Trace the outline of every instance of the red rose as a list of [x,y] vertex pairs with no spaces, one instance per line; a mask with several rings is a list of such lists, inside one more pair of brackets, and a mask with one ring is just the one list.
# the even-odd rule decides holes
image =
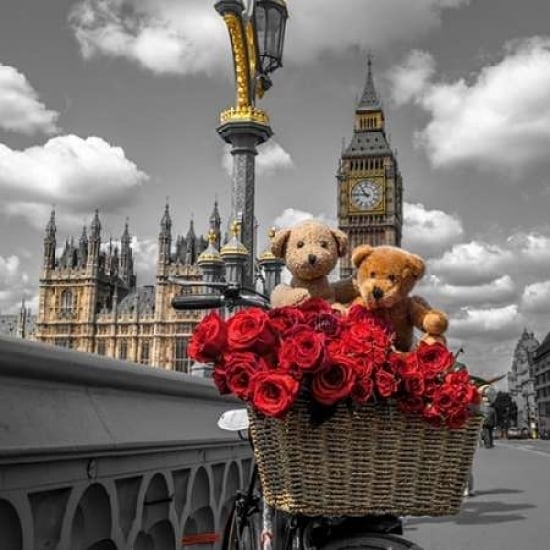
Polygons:
[[364,305],[359,304],[355,304],[348,310],[347,319],[350,324],[367,324],[375,330],[384,332],[392,341],[395,338],[394,329],[390,323],[383,317],[375,311],[367,309]]
[[364,376],[362,377],[358,377],[354,386],[351,393],[352,398],[355,402],[359,404],[363,404],[367,402],[372,396],[374,391],[374,383],[371,376]]
[[321,313],[329,313],[333,312],[331,304],[325,300],[321,298],[311,298],[306,301],[298,306],[297,307],[303,312],[306,317],[309,315],[317,315]]
[[252,379],[252,404],[259,412],[267,416],[279,418],[285,415],[294,402],[298,394],[300,385],[292,376],[271,371],[262,371],[255,374]]
[[456,398],[457,394],[456,389],[446,383],[445,385],[441,386],[434,392],[433,399],[433,403],[443,414],[447,415],[456,405]]
[[445,419],[445,425],[450,429],[459,429],[464,427],[468,420],[469,416],[468,409],[464,407],[454,412]]
[[299,376],[300,372],[313,372],[321,368],[324,364],[326,355],[325,348],[325,335],[314,331],[306,325],[298,325],[285,333],[285,337],[279,349],[278,358],[282,369],[294,372]]
[[420,366],[426,376],[435,376],[439,374],[444,373],[451,368],[454,363],[454,357],[451,351],[442,344],[440,343],[427,344],[424,342],[420,342],[416,352]]
[[243,400],[249,400],[251,389],[250,387],[252,377],[257,371],[268,370],[268,366],[263,358],[251,352],[232,352],[225,355],[225,375],[226,383],[228,387],[234,395]]
[[226,378],[225,371],[224,367],[216,365],[213,370],[212,377],[215,384],[220,394],[223,395],[232,393],[227,384]]
[[329,313],[325,312],[321,312],[315,316],[310,315],[308,318],[308,324],[317,331],[325,334],[328,339],[336,339],[340,334],[342,327],[342,317],[334,311]]
[[425,405],[424,401],[421,397],[417,396],[410,395],[400,400],[397,403],[398,408],[406,415],[413,414],[420,414],[423,412]]
[[277,307],[279,308],[274,308],[268,311],[268,315],[270,320],[270,324],[276,333],[283,334],[289,329],[299,324],[305,323],[305,316],[302,311],[294,307]]
[[374,376],[376,388],[381,397],[386,398],[391,396],[398,391],[398,382],[394,375],[381,369],[376,371]]
[[406,358],[403,353],[394,352],[390,352],[386,360],[386,365],[389,371],[400,376],[404,377],[407,370]]
[[188,347],[188,356],[197,361],[207,363],[216,361],[224,350],[227,344],[227,328],[225,323],[216,312],[211,312],[204,317],[195,329],[191,337]]
[[442,415],[440,411],[434,405],[430,404],[425,407],[422,412],[422,415],[425,420],[432,425],[437,426],[441,426],[442,422]]
[[390,348],[389,340],[384,332],[374,329],[367,324],[362,323],[358,323],[350,326],[342,335],[342,339],[346,347],[348,353],[367,356],[376,364],[380,365],[384,363]]
[[269,316],[265,311],[259,308],[248,308],[248,309],[240,311],[230,318],[227,323],[227,337],[229,346],[231,350],[240,350],[255,351],[261,354],[270,351],[276,343],[276,337],[274,332],[269,323]]
[[403,379],[405,390],[409,396],[420,397],[424,394],[425,386],[424,379],[422,375],[418,372],[414,373],[411,373],[404,377]]
[[356,377],[355,375],[353,361],[347,358],[341,357],[339,361],[331,364],[315,374],[312,379],[311,392],[314,400],[323,405],[332,405],[340,400],[349,396],[355,383]]

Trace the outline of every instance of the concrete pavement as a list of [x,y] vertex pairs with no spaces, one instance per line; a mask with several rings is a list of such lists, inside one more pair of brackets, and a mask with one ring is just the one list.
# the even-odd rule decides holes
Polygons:
[[465,498],[461,512],[458,516],[438,518],[405,518],[405,537],[428,550],[550,550],[550,441],[529,440],[497,441],[492,449],[478,448],[474,462],[475,496]]

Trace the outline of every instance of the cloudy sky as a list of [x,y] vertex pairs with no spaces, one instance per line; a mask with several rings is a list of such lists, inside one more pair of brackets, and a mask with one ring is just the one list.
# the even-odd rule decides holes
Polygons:
[[[428,272],[417,291],[451,315],[450,345],[466,349],[464,359],[476,373],[502,373],[510,368],[514,346],[525,326],[541,340],[550,329],[550,43],[549,0],[290,0],[284,67],[274,74],[274,85],[261,104],[270,114],[275,135],[258,157],[256,204],[261,243],[272,224],[285,225],[310,214],[333,222],[336,216],[336,169],[343,141],[351,138],[355,103],[364,85],[367,51],[373,54],[376,86],[385,106],[388,131],[404,177],[405,207],[404,247],[427,258]],[[118,239],[128,217],[138,262],[138,282],[152,282],[159,222],[168,197],[176,232],[186,234],[191,219],[203,234],[216,198],[225,222],[230,212],[229,154],[215,131],[220,111],[233,104],[234,90],[227,32],[211,0],[1,0],[0,17],[0,313],[16,312],[22,297],[36,305],[44,227],[55,204],[59,245],[90,223],[94,208],[100,208],[104,239]]]

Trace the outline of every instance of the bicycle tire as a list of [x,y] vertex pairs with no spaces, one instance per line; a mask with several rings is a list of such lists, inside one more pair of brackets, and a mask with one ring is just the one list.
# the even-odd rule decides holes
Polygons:
[[249,516],[247,523],[243,528],[242,532],[239,536],[237,525],[237,511],[234,510],[229,520],[228,535],[224,545],[223,546],[224,550],[260,550],[261,546],[260,538],[261,536],[261,515],[260,511],[255,512]]
[[370,533],[368,534],[361,534],[329,541],[327,544],[319,547],[319,550],[424,550],[414,543],[396,535],[386,534]]

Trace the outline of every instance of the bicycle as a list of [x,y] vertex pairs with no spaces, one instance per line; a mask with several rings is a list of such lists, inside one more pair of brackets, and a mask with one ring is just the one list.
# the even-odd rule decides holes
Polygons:
[[[253,466],[246,491],[237,491],[231,511],[223,533],[222,550],[422,550],[418,545],[402,537],[403,527],[401,519],[393,515],[357,517],[315,517],[292,515],[274,509],[267,504],[263,498],[257,466]],[[207,294],[192,294],[173,297],[172,306],[176,309],[213,309],[226,307],[230,310],[243,306],[269,308],[269,298],[251,289],[242,289],[236,284],[224,282],[193,282],[172,280],[185,287],[208,287],[214,292]],[[233,409],[222,413],[217,425],[222,429],[237,432],[244,439],[243,432],[248,432],[248,418],[246,409]]]

